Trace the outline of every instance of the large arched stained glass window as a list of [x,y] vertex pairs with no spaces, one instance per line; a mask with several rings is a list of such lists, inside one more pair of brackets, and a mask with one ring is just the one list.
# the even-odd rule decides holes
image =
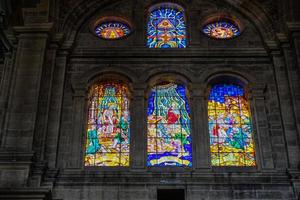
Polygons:
[[255,158],[255,154],[253,138],[253,134],[249,104],[245,94],[244,88],[238,85],[232,84],[215,84],[211,89],[208,104],[208,118],[210,138],[211,162],[212,166],[256,166]]
[[175,6],[169,5],[156,6],[150,13],[148,24],[147,37],[147,46],[150,48],[186,48],[186,26],[183,12],[181,8]]
[[190,110],[185,86],[172,83],[162,84],[153,87],[148,101],[147,120],[148,127],[147,138],[147,152],[148,150],[147,166],[192,166],[192,160],[191,139],[190,130]]
[[102,83],[93,85],[89,91],[88,112],[87,135],[86,145],[85,166],[129,166],[129,149],[130,133],[129,94],[127,86],[122,83],[112,82],[104,82]]

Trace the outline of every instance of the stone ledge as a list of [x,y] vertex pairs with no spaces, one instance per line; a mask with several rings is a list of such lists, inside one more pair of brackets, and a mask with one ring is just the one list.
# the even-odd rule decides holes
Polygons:
[[134,185],[145,184],[163,184],[166,182],[176,184],[189,184],[193,185],[202,184],[218,184],[222,183],[227,184],[274,184],[274,185],[281,184],[291,184],[291,179],[287,173],[283,172],[242,172],[238,173],[214,172],[166,172],[152,172],[148,171],[144,172],[136,172],[124,171],[114,172],[73,170],[64,170],[57,173],[57,170],[52,176],[51,171],[47,172],[44,180],[47,182],[55,182],[55,185],[80,185],[93,184],[97,185],[110,184],[130,184]]
[[41,23],[37,24],[29,24],[25,26],[17,26],[13,27],[13,29],[17,34],[30,33],[47,33],[51,31],[53,27],[53,23]]
[[77,49],[69,56],[74,57],[127,57],[125,58],[132,57],[136,58],[140,57],[149,58],[147,57],[164,58],[189,58],[210,57],[254,57],[252,56],[259,57],[268,57],[267,51],[262,48],[216,48],[208,50],[205,48],[201,49],[201,48],[171,49],[166,50],[164,49],[149,49],[145,47],[123,47],[125,48],[112,49],[114,48],[96,49]]
[[287,27],[290,32],[300,32],[300,22],[287,22],[286,25],[287,23]]
[[51,191],[47,189],[35,188],[30,188],[26,189],[0,189],[0,199],[4,199],[7,200],[11,199],[18,200],[28,199],[37,200],[51,200],[52,198]]
[[10,151],[0,151],[0,163],[4,163],[17,162],[22,162],[31,163],[32,160],[34,155],[34,152],[28,152]]

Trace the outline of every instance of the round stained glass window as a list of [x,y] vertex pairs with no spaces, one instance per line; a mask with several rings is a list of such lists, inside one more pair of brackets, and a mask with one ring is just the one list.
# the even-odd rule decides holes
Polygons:
[[110,40],[122,38],[126,36],[130,33],[130,27],[126,24],[122,22],[105,22],[98,24],[95,28],[95,34],[99,37],[104,39],[108,39]]
[[228,39],[233,38],[240,35],[240,30],[238,26],[230,22],[222,21],[217,21],[219,22],[214,22],[206,24],[203,28],[202,31],[208,36],[212,38],[219,39]]

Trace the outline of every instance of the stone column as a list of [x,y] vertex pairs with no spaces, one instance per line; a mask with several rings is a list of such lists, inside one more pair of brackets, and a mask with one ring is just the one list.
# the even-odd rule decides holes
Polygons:
[[11,87],[13,74],[15,57],[16,53],[15,51],[11,52],[7,52],[5,55],[3,68],[1,76],[0,95],[0,144],[2,143],[3,137],[3,126],[5,121],[7,109],[8,100],[9,92]]
[[64,49],[60,49],[57,53],[54,71],[53,80],[51,91],[50,105],[49,109],[49,113],[46,138],[45,150],[45,154],[44,156],[48,163],[48,167],[53,168],[58,167],[56,162],[57,158],[57,152],[59,142],[59,138],[61,122],[62,107],[65,82],[66,71],[67,65],[68,51]]
[[[291,74],[296,82],[299,83],[300,63],[300,23],[287,23],[288,28],[290,33],[290,38],[291,44],[287,46],[290,48],[283,48],[285,49],[284,53],[287,61],[288,60],[289,60],[287,57],[290,57],[290,60],[291,62],[295,62],[292,64],[292,68],[294,64],[297,69],[298,69],[298,73],[293,73]],[[297,86],[295,89],[294,93],[295,97],[300,95],[300,88]],[[300,119],[298,116],[297,120],[298,132],[298,136],[300,139],[300,133],[299,129],[300,125]],[[296,108],[295,112],[296,116],[299,112],[298,108]],[[294,105],[298,105],[296,101],[299,101],[295,98],[296,102],[295,100]],[[292,52],[293,56],[293,57],[289,56]]]
[[268,120],[266,110],[264,91],[265,86],[263,85],[256,85],[253,89],[252,87],[251,95],[249,99],[251,103],[252,109],[255,112],[252,112],[253,116],[253,120],[255,120],[255,123],[253,123],[253,127],[255,131],[256,129],[253,139],[258,142],[255,143],[256,156],[258,167],[261,167],[262,170],[269,170],[274,169],[274,165],[272,153],[272,148],[271,143],[270,132],[268,124]]
[[297,65],[300,70],[300,31],[297,33],[293,34],[294,38],[293,37],[294,48],[297,60]]
[[193,159],[193,169],[209,169],[211,166],[210,162],[209,137],[208,129],[207,110],[207,101],[205,97],[205,92],[206,88],[202,85],[196,83],[191,86],[191,113],[192,121],[191,119],[192,127],[192,137],[193,155],[192,153]]
[[130,105],[131,113],[131,120],[132,118],[131,127],[130,156],[131,164],[131,168],[134,169],[143,169],[146,167],[147,153],[147,136],[146,111],[146,107],[147,107],[145,99],[145,88],[146,88],[145,84],[141,83],[136,83],[134,84],[133,93],[133,97],[131,101],[131,107]]
[[47,50],[45,58],[45,63],[44,68],[42,74],[42,80],[40,87],[40,91],[38,105],[37,119],[36,124],[33,145],[33,150],[35,151],[36,157],[37,160],[42,161],[44,160],[44,153],[46,141],[46,137],[47,125],[49,114],[50,105],[51,89],[53,81],[53,73],[55,66],[55,62],[56,54],[58,46],[55,44],[50,44]]
[[289,31],[290,38],[291,43],[294,48],[295,53],[297,58],[298,67],[300,68],[300,22],[287,22],[287,26]]
[[299,144],[299,140],[293,108],[293,101],[292,101],[290,88],[287,75],[285,63],[283,56],[281,55],[279,51],[273,51],[272,53],[274,72],[277,87],[278,95],[278,101],[279,101],[282,120],[283,130],[284,128],[285,141],[288,153],[289,169],[297,169],[299,165],[300,161],[300,157],[296,155],[300,155]]
[[[25,186],[27,183],[31,165],[31,160],[33,156],[32,148],[34,133],[36,126],[37,115],[40,90],[40,86],[42,79],[42,73],[49,34],[52,26],[49,22],[44,24],[39,24],[14,28],[18,38],[18,42],[16,50],[13,75],[11,78],[11,84],[9,93],[7,114],[4,125],[4,132],[1,146],[6,156],[10,162],[1,162],[0,166],[2,175],[0,179],[1,184],[8,186]],[[9,174],[9,177],[19,177],[17,178],[6,178],[3,174]]]
[[[66,154],[69,155],[65,160],[66,163],[63,163],[64,167],[69,168],[82,168],[84,165],[84,160],[83,156],[85,155],[84,150],[85,152],[84,143],[84,138],[86,138],[85,134],[86,118],[86,112],[87,112],[85,108],[87,97],[86,90],[83,88],[76,88],[73,97],[73,109],[72,109],[74,114],[72,119],[73,123],[72,122],[73,126],[71,129],[73,134],[68,134],[68,137],[66,146],[70,148],[64,148]],[[65,144],[60,144],[63,145]]]
[[20,149],[28,151],[32,150],[33,135],[34,133],[36,118],[41,77],[42,70],[44,63],[44,57],[47,45],[48,34],[53,24],[39,24],[41,25],[36,25],[20,27],[14,27],[19,39],[17,49],[15,64],[16,71],[11,89],[11,93],[9,98],[8,113],[6,124],[5,137],[2,143],[2,147],[12,149]]

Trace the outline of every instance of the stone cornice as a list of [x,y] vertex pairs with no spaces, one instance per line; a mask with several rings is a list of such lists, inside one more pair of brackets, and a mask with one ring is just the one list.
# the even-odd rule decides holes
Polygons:
[[282,46],[283,44],[288,45],[289,43],[289,39],[287,35],[283,33],[277,33],[276,35],[278,40]]
[[267,48],[269,52],[278,51],[280,49],[279,46],[279,42],[275,40],[270,40],[265,42]]
[[41,23],[37,24],[28,24],[25,26],[14,26],[13,29],[16,34],[34,33],[47,33],[51,32],[51,31],[53,27],[53,23]]
[[300,32],[300,22],[287,22],[286,25],[287,23],[287,29],[288,27],[289,32]]
[[[290,180],[289,175],[285,172],[244,172],[240,173],[236,172],[227,173],[223,170],[220,172],[191,172],[184,171],[178,172],[162,171],[158,172],[148,171],[141,172],[121,171],[111,171],[87,170],[79,170],[74,169],[70,170],[63,170],[56,174],[55,175],[55,181],[57,186],[62,185],[66,186],[92,184],[92,185],[111,184],[150,184],[160,184],[164,183],[173,184],[217,184],[221,182],[225,184],[230,180],[230,184],[250,184],[248,183],[257,184],[290,184]],[[47,173],[44,181],[50,181],[54,177],[52,175]]]
[[39,188],[19,188],[11,189],[13,188],[7,189],[2,188],[1,190],[0,188],[0,199],[27,199],[46,200],[50,200],[52,199],[52,195],[50,190],[49,189]]
[[34,154],[33,152],[26,152],[8,151],[0,151],[0,163],[12,163],[10,162],[17,163],[30,163],[32,161]]
[[224,57],[268,57],[267,51],[263,48],[218,48],[207,50],[207,48],[197,48],[175,49],[149,49],[145,47],[127,47],[123,48],[119,48],[115,49],[111,48],[97,49],[77,49],[72,52],[71,57],[84,57],[82,58],[91,57],[127,57],[125,58],[134,57],[154,57],[159,58],[166,57],[175,58],[183,57],[187,58],[187,57],[191,58],[193,57],[197,58],[202,57],[219,57],[217,58]]

